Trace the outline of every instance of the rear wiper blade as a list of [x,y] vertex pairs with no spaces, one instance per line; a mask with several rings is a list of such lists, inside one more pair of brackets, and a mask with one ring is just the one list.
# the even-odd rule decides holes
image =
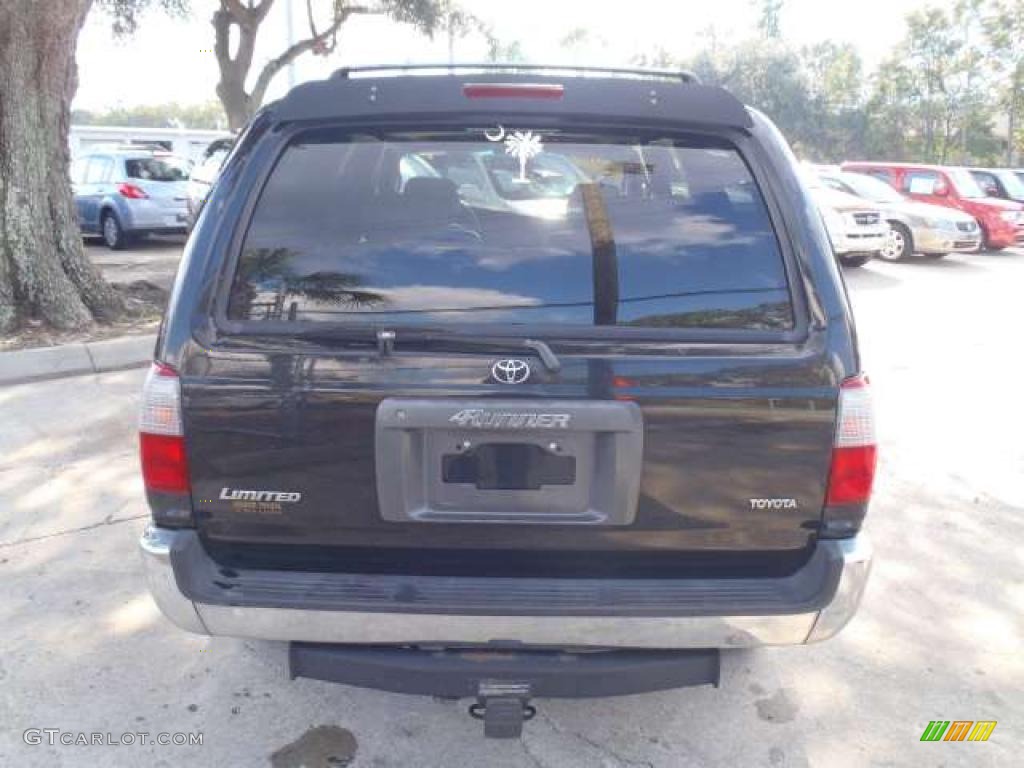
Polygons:
[[[413,340],[443,342],[458,346],[467,346],[492,348],[499,347],[518,347],[528,349],[536,353],[547,370],[552,373],[561,371],[561,363],[546,342],[536,339],[522,339],[499,337],[466,337],[459,335],[441,335],[414,331],[408,334]],[[398,337],[394,331],[383,330],[377,332],[378,345],[382,355],[391,353],[396,343]]]

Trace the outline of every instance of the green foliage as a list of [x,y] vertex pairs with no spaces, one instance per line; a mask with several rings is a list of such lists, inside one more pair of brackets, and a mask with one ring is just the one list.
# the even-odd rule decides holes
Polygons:
[[771,116],[802,157],[820,162],[867,158],[946,163],[1010,164],[1006,143],[992,132],[996,116],[1004,116],[1020,147],[1024,109],[1024,0],[958,0],[951,11],[927,6],[908,15],[904,39],[873,74],[867,74],[857,50],[850,44],[827,40],[798,50],[786,44],[777,30],[782,3],[778,0],[753,0],[760,12],[760,37],[722,46],[712,33],[706,48],[686,60],[677,60],[663,50],[636,59],[639,64],[690,68],[706,83],[725,86],[745,102]]
[[755,0],[755,4],[760,6],[760,12],[758,24],[758,28],[764,38],[771,39],[777,39],[781,37],[781,14],[784,3],[784,0]]
[[118,107],[97,113],[84,110],[72,110],[72,123],[80,125],[104,125],[138,127],[175,127],[179,125],[186,128],[207,129],[226,129],[227,121],[221,104],[216,99],[199,104],[181,104],[173,102],[151,105],[137,105],[129,107]]
[[96,4],[111,15],[114,33],[118,36],[126,36],[134,33],[144,12],[153,7],[160,9],[172,16],[183,17],[190,11],[189,0],[98,0]]

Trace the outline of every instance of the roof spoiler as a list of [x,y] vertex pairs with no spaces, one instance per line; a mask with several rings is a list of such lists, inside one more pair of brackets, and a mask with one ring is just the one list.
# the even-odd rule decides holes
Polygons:
[[325,120],[356,121],[443,119],[453,116],[480,121],[482,105],[463,89],[467,85],[517,90],[511,86],[559,84],[558,100],[525,97],[494,99],[487,105],[487,116],[494,119],[555,121],[578,118],[653,126],[751,130],[754,125],[748,109],[723,88],[703,85],[689,72],[639,69],[578,67],[509,64],[414,65],[342,68],[326,79],[304,83],[292,89],[273,109],[274,122]]

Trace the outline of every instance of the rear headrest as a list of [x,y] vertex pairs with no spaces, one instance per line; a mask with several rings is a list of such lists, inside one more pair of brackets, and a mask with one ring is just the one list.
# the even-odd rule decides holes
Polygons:
[[460,204],[456,184],[449,179],[425,177],[413,177],[406,182],[403,195],[408,204],[419,206],[431,210],[439,210],[450,211]]

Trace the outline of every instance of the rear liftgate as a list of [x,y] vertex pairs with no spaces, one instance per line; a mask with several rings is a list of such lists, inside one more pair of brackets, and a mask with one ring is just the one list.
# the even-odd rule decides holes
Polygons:
[[[635,518],[643,449],[642,415],[637,404],[625,402],[514,399],[468,401],[391,398],[379,404],[376,425],[377,490],[383,519],[409,524],[547,524],[627,527]],[[537,710],[529,703],[533,696],[567,698],[624,695],[695,685],[719,684],[718,650],[598,650],[576,651],[516,647],[515,643],[496,638],[490,647],[385,647],[292,643],[290,650],[291,675],[397,692],[456,698],[476,698],[469,714],[483,721],[486,737],[515,738]]]

